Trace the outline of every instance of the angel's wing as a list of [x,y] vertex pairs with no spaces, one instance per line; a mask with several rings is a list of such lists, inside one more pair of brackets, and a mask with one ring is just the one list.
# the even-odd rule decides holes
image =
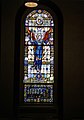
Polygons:
[[35,38],[35,34],[28,29],[30,28],[27,28],[28,34],[30,34],[30,35],[32,39],[33,40],[37,40]]
[[48,39],[49,35],[52,31],[52,28],[50,28],[45,34],[43,40],[46,41]]

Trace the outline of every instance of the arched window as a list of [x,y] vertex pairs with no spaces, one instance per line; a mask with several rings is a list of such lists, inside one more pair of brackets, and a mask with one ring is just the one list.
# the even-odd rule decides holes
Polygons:
[[38,2],[38,6],[34,8],[28,8],[23,5],[23,6],[18,13],[16,19],[16,24],[15,51],[15,99],[15,106],[24,110],[25,110],[25,108],[29,110],[28,112],[30,112],[29,108],[33,107],[33,105],[36,109],[40,106],[38,110],[42,107],[46,108],[51,109],[51,113],[52,112],[56,110],[57,115],[59,110],[63,107],[59,107],[62,105],[62,83],[63,79],[62,74],[62,51],[63,53],[62,42],[63,37],[62,28],[62,18],[61,13],[57,6],[56,6],[51,2],[47,5],[45,1],[44,4],[41,0],[41,2]]
[[39,103],[53,103],[53,94],[54,76],[54,40],[55,40],[53,36],[53,25],[54,27],[53,19],[49,12],[45,11],[47,10],[36,9],[38,10],[34,10],[26,16],[25,23],[25,31],[24,48],[24,78],[23,82],[24,86],[24,102]]

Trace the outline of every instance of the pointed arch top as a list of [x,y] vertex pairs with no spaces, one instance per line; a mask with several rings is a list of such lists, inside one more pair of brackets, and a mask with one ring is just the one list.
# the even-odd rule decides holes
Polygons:
[[50,13],[45,10],[37,9],[39,10],[34,10],[26,16],[25,23],[26,26],[54,26],[53,19],[53,18]]

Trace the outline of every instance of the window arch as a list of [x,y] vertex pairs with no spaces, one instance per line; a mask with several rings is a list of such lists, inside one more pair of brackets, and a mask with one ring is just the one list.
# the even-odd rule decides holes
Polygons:
[[35,8],[28,9],[23,5],[21,9],[19,11],[16,17],[16,28],[15,35],[16,33],[15,40],[15,89],[15,106],[22,107],[25,109],[25,107],[29,107],[26,109],[28,109],[32,106],[38,107],[36,106],[38,106],[42,107],[44,104],[44,107],[52,107],[52,113],[54,110],[58,111],[62,110],[62,83],[63,79],[62,74],[62,57],[63,47],[62,49],[63,33],[62,28],[63,22],[61,13],[58,7],[56,6],[51,2],[48,5],[46,2],[42,1],[40,3],[39,1],[39,6]]

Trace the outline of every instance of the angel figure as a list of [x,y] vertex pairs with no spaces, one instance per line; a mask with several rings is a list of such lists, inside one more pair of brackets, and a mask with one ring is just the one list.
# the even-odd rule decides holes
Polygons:
[[47,31],[45,33],[43,37],[40,31],[40,33],[38,32],[36,36],[34,33],[35,32],[31,32],[27,27],[28,34],[31,36],[30,40],[31,38],[30,43],[31,41],[32,45],[34,45],[34,63],[32,67],[34,67],[36,69],[37,73],[36,77],[37,75],[37,79],[39,79],[40,80],[42,76],[41,73],[42,60],[43,54],[43,45],[47,45],[47,44],[49,41],[49,35],[52,31],[52,28],[51,28]]

